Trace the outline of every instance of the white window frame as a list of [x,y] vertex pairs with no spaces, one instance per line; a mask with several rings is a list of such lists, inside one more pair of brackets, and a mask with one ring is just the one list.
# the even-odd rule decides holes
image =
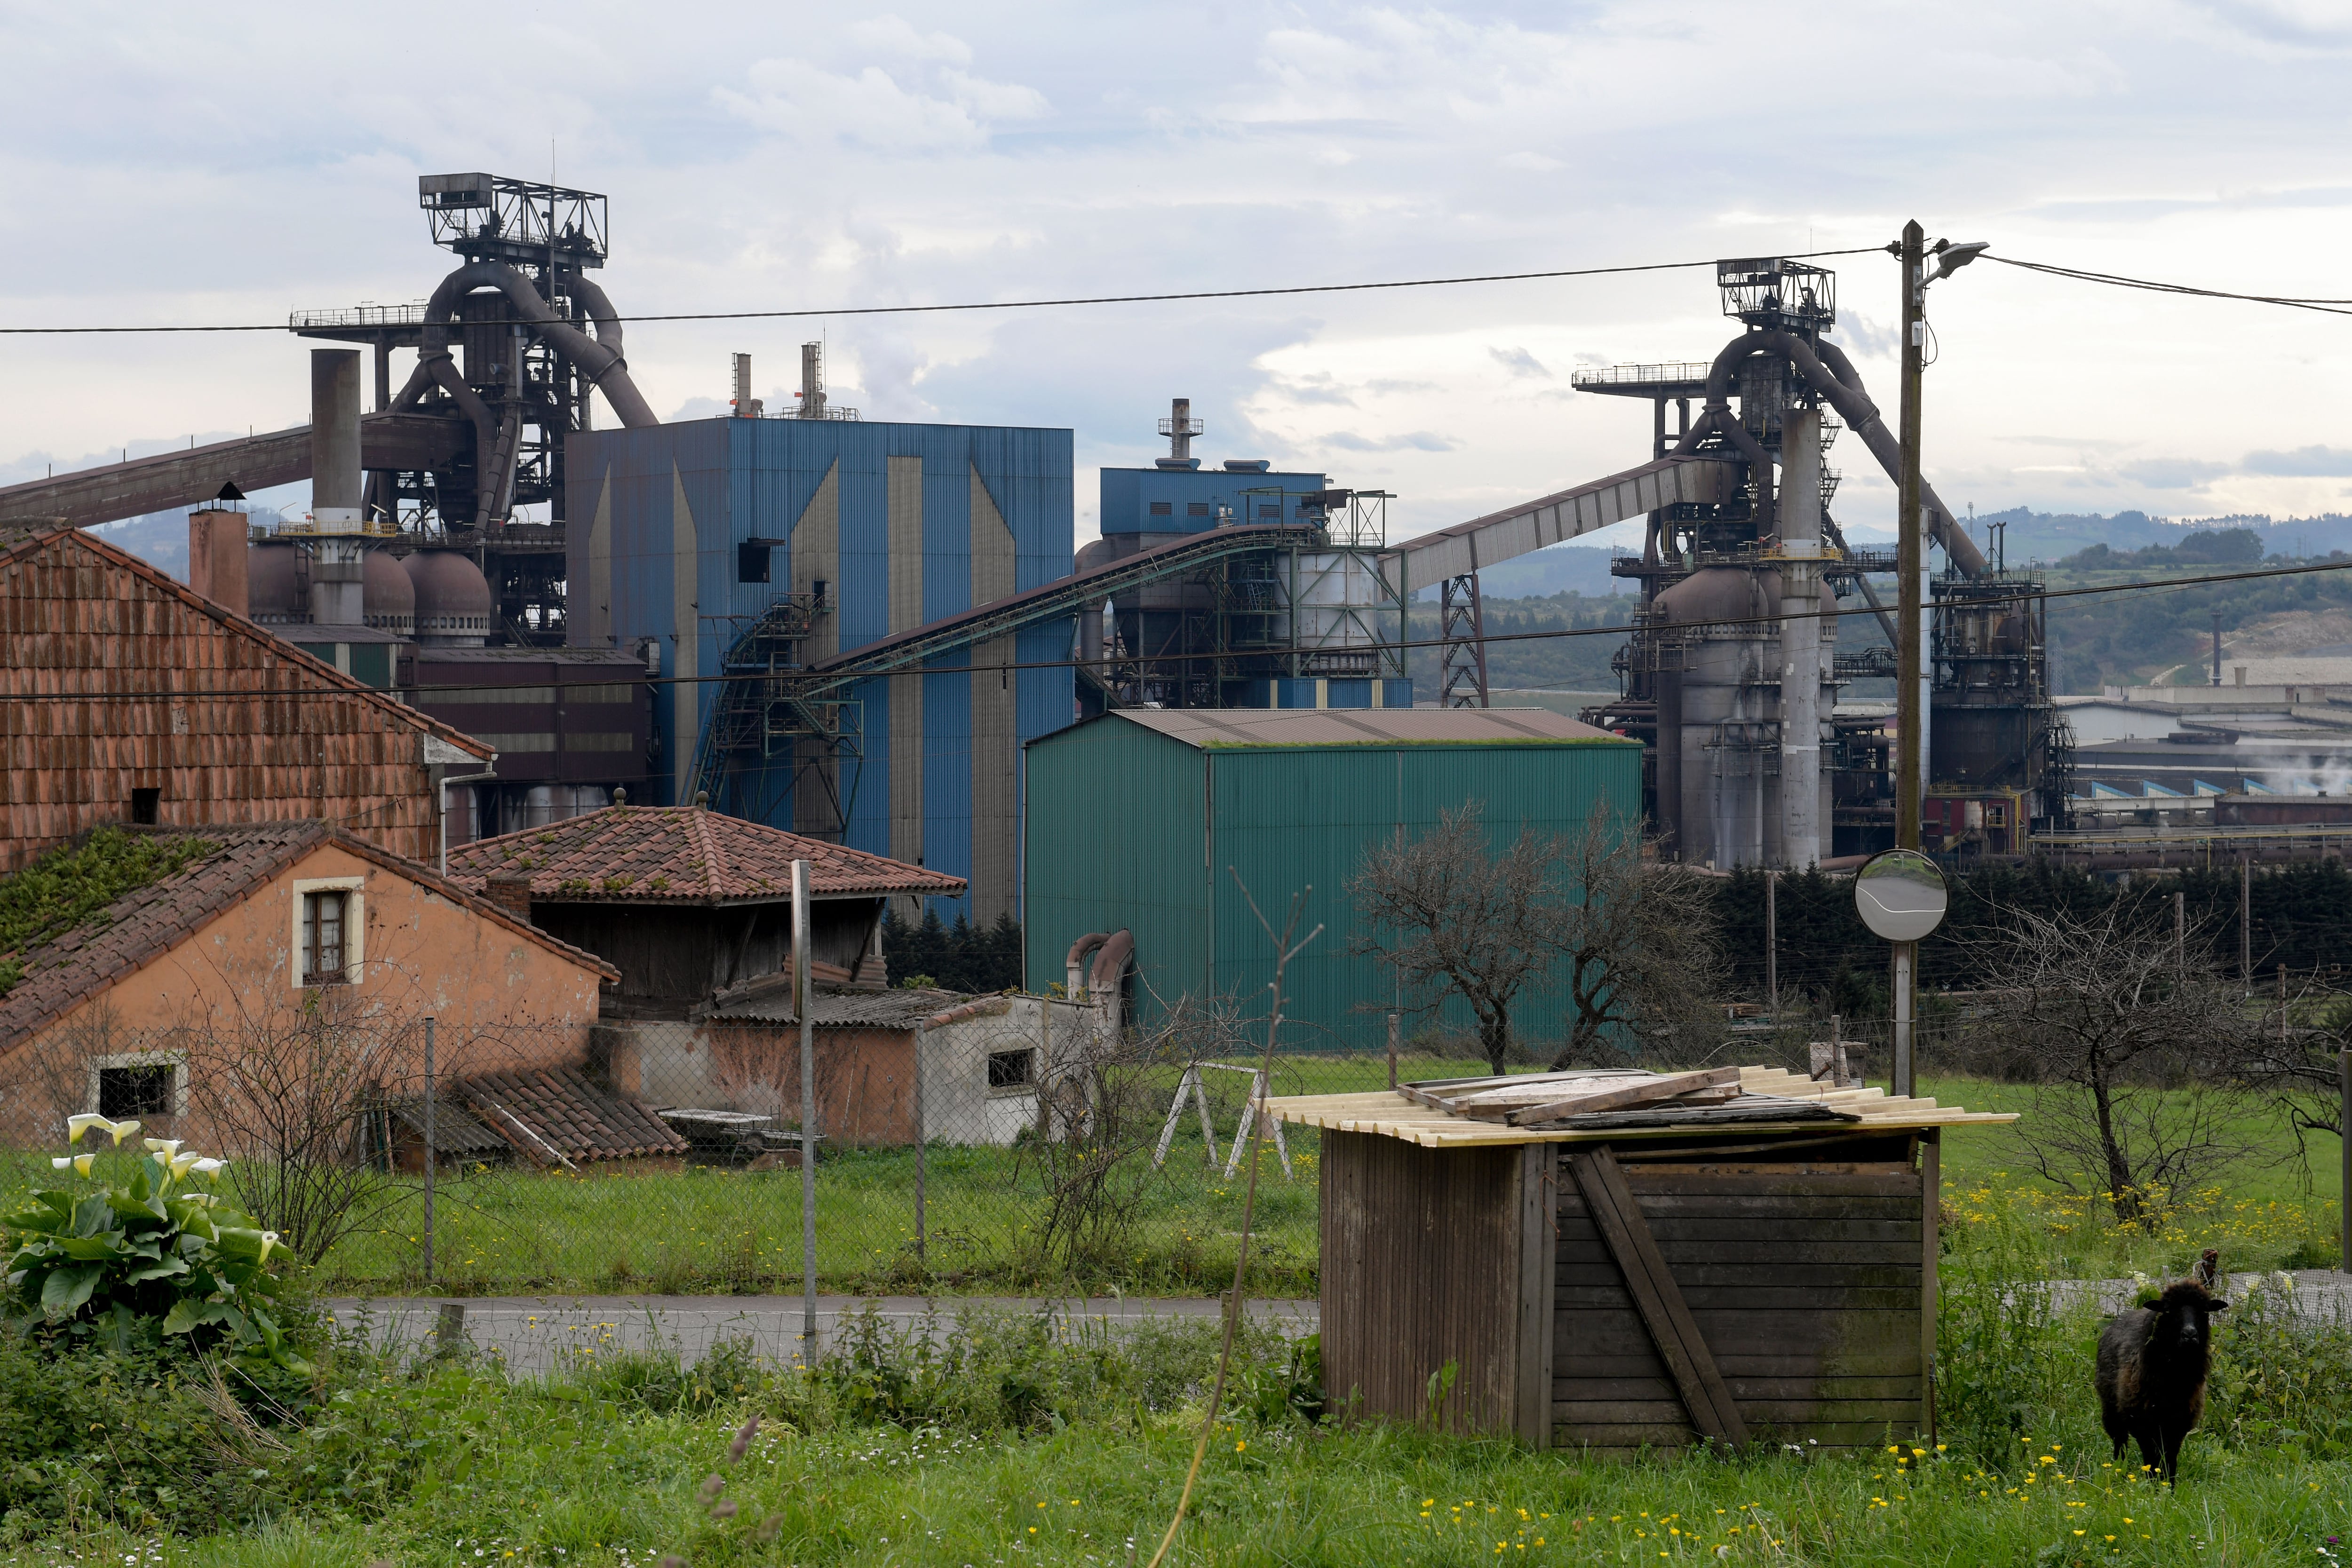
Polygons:
[[289,969],[293,989],[308,989],[303,967],[304,894],[339,891],[346,894],[343,984],[360,984],[364,958],[364,876],[296,879],[293,883],[289,925]]
[[171,1067],[173,1071],[171,1114],[176,1117],[186,1113],[189,1092],[189,1077],[184,1051],[162,1051],[107,1054],[88,1059],[85,1112],[97,1114],[100,1107],[100,1071],[105,1069]]

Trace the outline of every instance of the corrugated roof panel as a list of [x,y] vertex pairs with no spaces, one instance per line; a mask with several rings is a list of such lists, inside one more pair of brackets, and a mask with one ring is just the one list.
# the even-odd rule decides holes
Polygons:
[[1407,709],[1120,709],[1096,722],[1125,720],[1194,747],[1277,747],[1362,745],[1579,743],[1630,746],[1639,744],[1543,708],[1416,708]]

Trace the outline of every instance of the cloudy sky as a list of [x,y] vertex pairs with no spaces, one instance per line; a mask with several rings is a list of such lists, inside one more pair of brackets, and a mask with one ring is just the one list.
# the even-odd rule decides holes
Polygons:
[[[1884,244],[1907,217],[2014,256],[2280,295],[2345,296],[2352,200],[2342,89],[2352,57],[2352,5],[2335,0],[1632,5],[1392,8],[1317,4],[629,5],[0,5],[12,86],[0,147],[0,325],[273,322],[293,308],[421,299],[447,268],[415,204],[418,172],[482,169],[608,193],[613,257],[602,279],[623,312],[798,308],[1403,278],[1826,250]],[[632,371],[664,416],[716,412],[733,350],[751,351],[771,408],[789,403],[803,337],[829,339],[835,398],[876,417],[1075,428],[1081,538],[1092,533],[1095,466],[1149,462],[1170,394],[1192,396],[1208,457],[1261,456],[1399,493],[1393,522],[1418,532],[1644,459],[1647,411],[1569,390],[1575,368],[1620,361],[1709,358],[1729,335],[1706,271],[1214,303],[632,328]],[[2199,515],[2352,511],[2352,432],[2339,428],[2352,319],[2105,289],[1982,264],[1936,287],[1927,408],[1930,473],[1955,506]],[[0,340],[0,479],[306,418],[305,343],[282,335]],[[1872,254],[1841,258],[1841,339],[1891,410],[1895,263]],[[1892,495],[1850,441],[1840,511],[1852,525],[1886,521]]]

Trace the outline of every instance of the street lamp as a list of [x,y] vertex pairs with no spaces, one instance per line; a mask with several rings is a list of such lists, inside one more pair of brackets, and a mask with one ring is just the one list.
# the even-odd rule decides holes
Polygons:
[[[1924,659],[1927,615],[1925,520],[1921,509],[1921,388],[1926,338],[1925,293],[1928,284],[1968,265],[1989,248],[1989,242],[1939,242],[1928,248],[1918,222],[1906,223],[1896,250],[1902,264],[1902,310],[1899,501],[1898,506],[1898,622],[1896,717],[1895,847],[1916,851],[1920,846],[1924,788],[1928,760],[1929,672]],[[1906,966],[1895,977],[1898,1017],[1910,1018],[1914,976]],[[1913,1090],[1911,1052],[1896,1051],[1894,1092],[1906,1095]]]

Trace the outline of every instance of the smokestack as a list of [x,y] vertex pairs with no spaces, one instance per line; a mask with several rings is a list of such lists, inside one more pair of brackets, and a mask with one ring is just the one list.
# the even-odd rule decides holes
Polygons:
[[821,340],[803,343],[802,347],[802,393],[798,417],[805,419],[824,419],[826,403],[824,383],[824,345]]
[[248,515],[232,508],[228,503],[245,498],[233,484],[225,484],[215,502],[189,515],[189,586],[197,593],[242,616],[250,614],[248,579]]
[[1780,514],[1781,546],[1780,654],[1780,864],[1801,871],[1822,858],[1822,768],[1820,702],[1822,629],[1819,619],[1822,494],[1821,415],[1817,407],[1784,410],[1781,448],[1783,476]]
[[735,418],[758,418],[763,412],[762,401],[751,396],[751,356],[747,353],[736,353],[732,356],[733,369],[733,396],[730,403]]
[[311,619],[317,626],[358,625],[363,622],[362,474],[360,427],[362,410],[362,370],[360,350],[322,349],[311,352],[312,423],[310,435],[312,477]]
[[1156,466],[1164,469],[1197,469],[1200,461],[1191,455],[1191,438],[1203,433],[1203,423],[1191,415],[1189,398],[1178,397],[1171,400],[1170,415],[1160,422],[1159,432],[1171,441],[1171,455],[1156,460]]

